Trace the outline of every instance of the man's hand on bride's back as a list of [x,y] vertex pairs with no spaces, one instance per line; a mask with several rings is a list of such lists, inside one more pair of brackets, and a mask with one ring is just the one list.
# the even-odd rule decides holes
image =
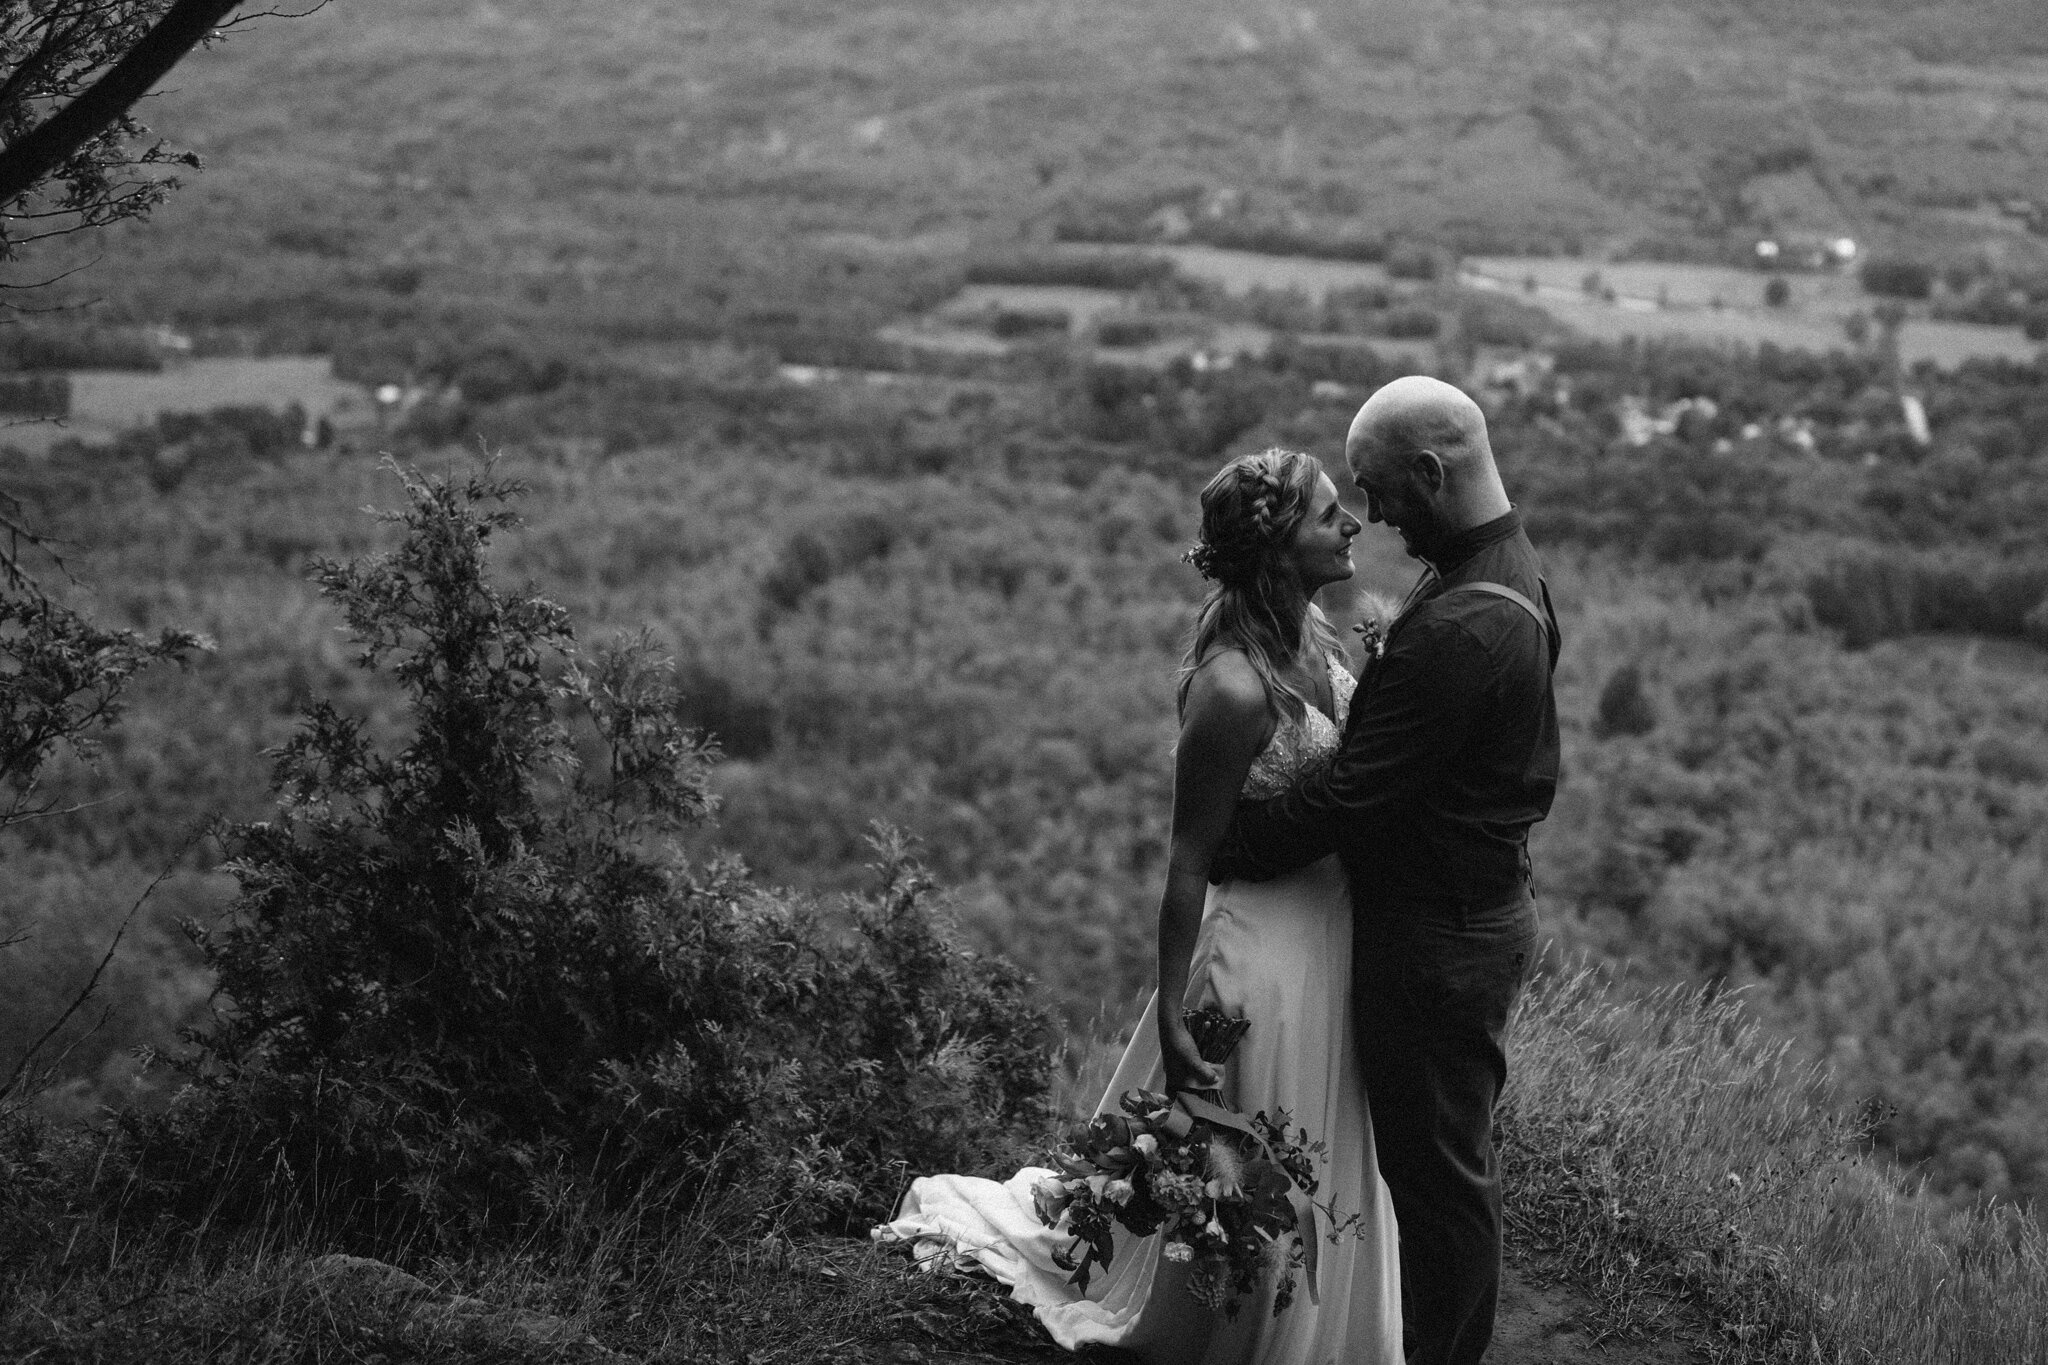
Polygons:
[[1234,819],[1212,859],[1208,873],[1208,881],[1214,885],[1233,880],[1263,881],[1269,876],[1249,858],[1239,837],[1237,824]]
[[1219,885],[1225,882],[1237,879],[1235,863],[1225,854],[1219,853],[1210,866],[1207,877],[1210,884]]

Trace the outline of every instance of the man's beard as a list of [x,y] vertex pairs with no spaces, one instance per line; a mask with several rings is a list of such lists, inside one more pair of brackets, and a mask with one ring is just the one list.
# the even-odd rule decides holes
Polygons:
[[1437,510],[1426,507],[1419,510],[1409,525],[1397,528],[1403,540],[1405,551],[1409,556],[1435,566],[1450,538],[1450,534]]

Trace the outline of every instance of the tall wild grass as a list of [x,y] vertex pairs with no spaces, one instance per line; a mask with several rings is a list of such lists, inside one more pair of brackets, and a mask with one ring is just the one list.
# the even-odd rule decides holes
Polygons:
[[1542,977],[1523,1000],[1515,1027],[1510,1083],[1500,1115],[1511,1242],[1559,1256],[1602,1300],[1607,1331],[1654,1331],[1681,1301],[1703,1312],[1717,1359],[1904,1365],[2039,1361],[2048,1357],[2048,1230],[2011,1208],[1959,1208],[1927,1198],[1861,1153],[1864,1124],[1833,1107],[1825,1075],[1759,1030],[1736,995],[1678,988],[1633,996],[1588,970]]

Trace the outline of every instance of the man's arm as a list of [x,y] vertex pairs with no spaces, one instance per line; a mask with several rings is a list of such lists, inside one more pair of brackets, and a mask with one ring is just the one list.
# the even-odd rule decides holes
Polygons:
[[1241,804],[1210,876],[1264,879],[1303,867],[1338,848],[1363,823],[1416,799],[1435,785],[1448,761],[1462,745],[1484,684],[1487,660],[1477,641],[1459,624],[1425,616],[1410,622],[1389,646],[1370,691],[1359,696],[1338,751],[1330,765],[1279,797]]

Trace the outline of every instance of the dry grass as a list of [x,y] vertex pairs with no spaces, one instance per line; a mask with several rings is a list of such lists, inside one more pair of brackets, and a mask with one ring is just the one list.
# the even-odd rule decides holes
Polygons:
[[79,1175],[63,1199],[40,1203],[41,1226],[28,1227],[21,1168],[10,1166],[0,1197],[10,1236],[0,1273],[0,1359],[197,1365],[200,1361],[341,1365],[432,1360],[438,1365],[627,1359],[678,1364],[873,1361],[907,1344],[1030,1360],[1052,1354],[1015,1307],[984,1281],[924,1274],[860,1241],[792,1233],[776,1210],[742,1187],[724,1186],[683,1206],[651,1193],[625,1209],[599,1210],[572,1199],[517,1241],[435,1258],[383,1251],[403,1275],[332,1275],[322,1261],[333,1250],[277,1218],[234,1234],[127,1230],[118,1218],[119,1189],[100,1188],[90,1151],[72,1148]]
[[[1512,1243],[1595,1303],[1587,1329],[1597,1341],[1699,1336],[1713,1359],[1844,1365],[2016,1365],[2048,1358],[2048,1235],[2016,1214],[1948,1208],[1909,1189],[1857,1151],[1858,1128],[1832,1109],[1823,1079],[1757,1030],[1736,998],[1673,990],[1636,998],[1586,971],[1540,979],[1521,1005],[1501,1123]],[[25,1361],[277,1362],[522,1361],[600,1359],[607,1350],[653,1362],[863,1362],[938,1350],[1017,1362],[1057,1357],[1020,1310],[987,1281],[920,1273],[860,1241],[801,1234],[759,1196],[729,1185],[686,1205],[652,1192],[624,1210],[601,1211],[571,1196],[520,1240],[438,1259],[386,1252],[425,1287],[322,1279],[315,1261],[331,1249],[277,1222],[236,1233],[125,1229],[104,1138],[10,1143],[0,1185],[6,1247],[0,1259],[0,1358]],[[1088,1109],[1122,1046],[1108,1018],[1070,1048],[1063,1109]],[[446,1311],[455,1295],[489,1311]]]
[[1511,1086],[1501,1112],[1512,1236],[1554,1255],[1602,1305],[1602,1332],[1627,1336],[1667,1331],[1682,1318],[1705,1316],[1719,1359],[1901,1365],[2048,1359],[2048,1236],[2039,1224],[2009,1210],[1958,1210],[1923,1197],[1859,1154],[1859,1129],[1832,1107],[1823,1076],[1762,1035],[1736,998],[1676,989],[1635,998],[1583,971],[1544,979],[1526,997],[1519,1016]]

